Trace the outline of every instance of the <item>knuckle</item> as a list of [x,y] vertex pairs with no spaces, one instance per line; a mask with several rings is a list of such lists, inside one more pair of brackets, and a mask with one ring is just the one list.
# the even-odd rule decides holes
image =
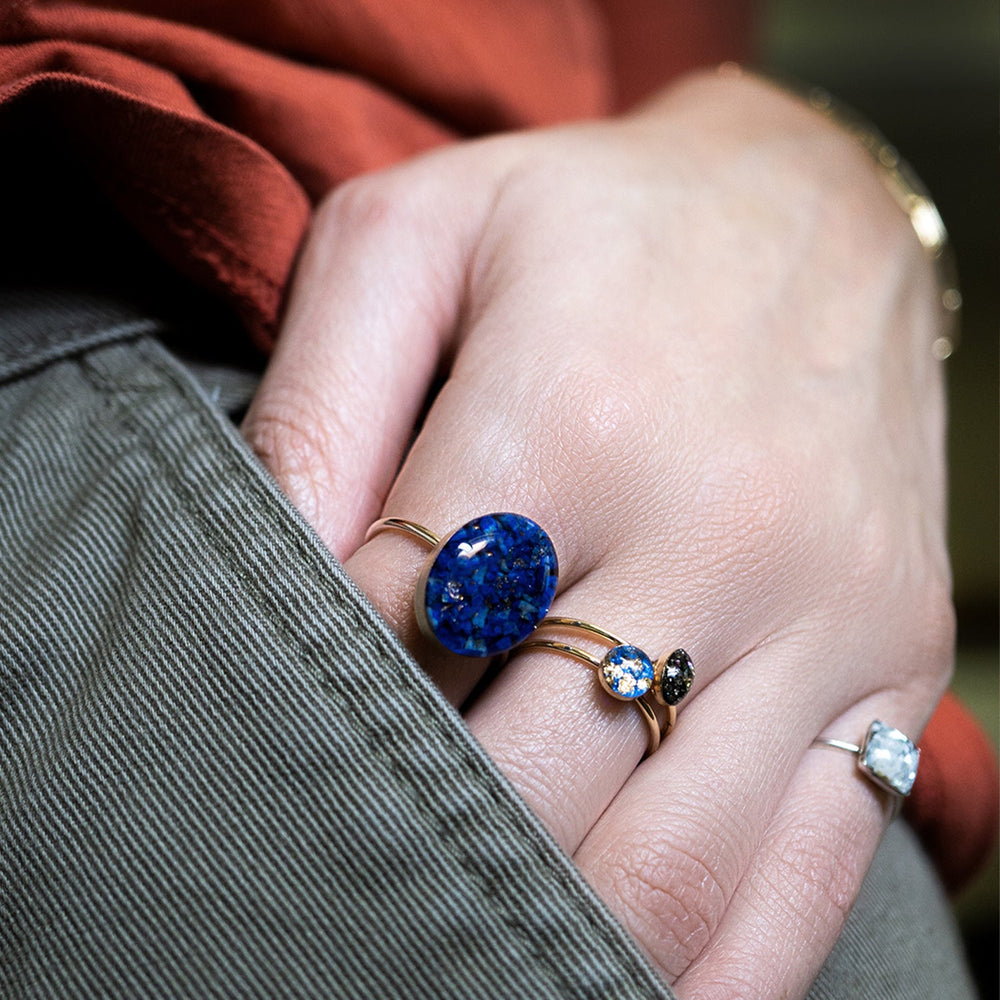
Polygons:
[[314,520],[320,508],[321,500],[328,486],[329,473],[332,468],[329,437],[317,415],[308,413],[302,400],[293,402],[272,400],[254,405],[243,427],[244,436],[251,448],[293,502],[308,520]]
[[628,473],[638,472],[637,463],[655,453],[651,445],[652,429],[655,425],[651,409],[638,385],[628,374],[609,370],[605,363],[577,363],[560,371],[560,379],[553,387],[549,403],[557,416],[557,442],[567,464],[573,467],[590,469],[603,475],[607,473],[608,455],[615,456],[617,467]]
[[695,855],[672,846],[630,844],[620,848],[614,859],[609,859],[612,873],[611,888],[616,908],[670,977],[679,977],[707,946],[721,922],[728,903],[729,895],[711,865]]
[[950,681],[954,665],[954,654],[956,638],[956,615],[951,593],[950,581],[935,574],[929,577],[912,603],[910,639],[912,646],[911,658],[915,668],[912,673],[913,682],[924,688],[930,681],[937,685],[940,695]]
[[393,222],[402,215],[406,205],[406,186],[396,183],[389,174],[380,174],[347,180],[338,186],[319,204],[316,215],[316,224],[318,228],[335,231],[347,224],[367,229],[382,227]]
[[[664,448],[652,441],[655,425],[646,399],[630,385],[626,374],[610,371],[596,359],[576,356],[571,362],[543,345],[526,365],[508,373],[504,391],[510,405],[499,409],[493,421],[468,421],[462,432],[466,455],[489,456],[480,478],[488,482],[503,481],[511,503],[522,495],[542,502],[565,538],[590,536],[587,559],[593,564],[616,544],[618,527],[626,523],[621,509],[636,510],[640,504],[650,503],[658,481],[657,469]],[[606,528],[595,538],[594,525]]]
[[817,529],[809,510],[810,485],[800,464],[788,459],[780,452],[735,439],[706,460],[696,500],[700,518],[699,535],[694,541],[699,550],[697,554],[700,563],[735,581],[753,579],[764,565],[772,568],[774,593],[778,595],[782,579],[793,579],[791,568],[795,561],[806,558],[817,547],[814,537]]
[[774,853],[774,866],[765,878],[771,890],[767,897],[780,906],[773,918],[778,924],[787,920],[816,922],[828,926],[842,926],[854,904],[864,874],[863,851],[844,849],[844,839],[831,838],[828,829],[811,824],[799,824],[784,834]]
[[856,527],[845,549],[845,555],[859,584],[874,592],[883,591],[901,571],[900,561],[906,553],[900,542],[900,519],[882,506],[877,506],[856,521]]
[[950,658],[955,645],[956,633],[956,614],[952,598],[950,579],[945,579],[939,574],[933,574],[923,589],[919,617],[923,623],[929,652],[941,658]]
[[[457,296],[463,284],[467,244],[472,230],[472,209],[463,214],[452,201],[442,202],[442,180],[423,164],[407,164],[346,181],[332,191],[317,208],[309,244],[310,259],[333,289],[348,289],[355,295],[373,294],[371,299],[362,299],[380,315],[401,315],[410,321],[420,317],[424,322],[408,324],[409,337],[405,346],[426,351],[438,350],[437,340],[450,332],[457,318]],[[374,330],[384,336],[388,331]]]
[[[634,515],[644,508],[666,503],[663,466],[670,449],[663,447],[670,428],[657,422],[649,395],[626,370],[609,371],[607,365],[577,357],[571,366],[563,366],[541,403],[546,412],[539,414],[540,424],[551,431],[538,442],[538,467],[549,493],[560,497],[568,527],[586,531],[591,540],[590,556],[597,563],[627,541],[632,522],[623,512]],[[602,533],[595,537],[594,524],[602,525]],[[602,544],[593,544],[600,537]]]
[[866,600],[872,614],[889,626],[885,638],[897,649],[899,662],[905,666],[906,678],[925,687],[930,680],[945,686],[951,674],[956,627],[949,571],[943,558],[936,561],[929,556],[925,545],[909,544],[899,516],[881,508],[863,520],[846,554],[851,579],[858,595]]

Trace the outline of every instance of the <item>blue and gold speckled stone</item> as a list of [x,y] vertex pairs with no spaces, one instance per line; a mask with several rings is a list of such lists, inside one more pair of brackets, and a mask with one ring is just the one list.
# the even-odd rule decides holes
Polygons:
[[422,632],[459,655],[485,657],[505,652],[526,638],[546,615],[556,591],[558,572],[556,552],[546,532],[531,519],[514,513],[494,513],[469,521],[441,541],[430,559],[417,588],[416,613]]
[[654,668],[648,656],[640,648],[630,645],[617,645],[608,651],[601,662],[600,677],[603,687],[614,697],[624,700],[633,700],[647,693],[652,688],[654,677]]

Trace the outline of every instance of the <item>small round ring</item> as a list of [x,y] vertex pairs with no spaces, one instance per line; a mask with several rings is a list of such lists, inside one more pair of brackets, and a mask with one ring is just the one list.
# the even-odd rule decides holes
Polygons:
[[443,538],[413,521],[395,517],[380,518],[367,531],[366,542],[383,531],[393,530],[409,534],[432,548],[418,579],[414,594],[415,617],[422,634],[452,653],[472,657],[491,657],[508,651],[530,635],[545,616],[552,602],[558,581],[558,560],[550,537],[536,522],[520,514],[501,512],[473,518]]
[[[603,690],[617,700],[633,702],[641,713],[648,730],[647,756],[656,751],[663,736],[668,734],[676,722],[676,706],[690,690],[695,674],[691,657],[682,648],[660,657],[654,664],[646,653],[609,632],[582,620],[563,616],[548,616],[538,626],[538,632],[548,627],[579,631],[596,636],[612,644],[610,649],[600,658],[581,648],[557,640],[533,637],[521,643],[518,650],[533,648],[546,649],[566,654],[594,668]],[[654,710],[647,700],[650,695],[668,710],[666,722],[662,729]]]
[[920,751],[911,740],[900,731],[876,719],[870,725],[860,746],[855,744],[827,737],[818,737],[813,742],[814,746],[829,747],[851,753],[856,757],[858,767],[865,776],[880,788],[901,800],[910,794],[917,775]]

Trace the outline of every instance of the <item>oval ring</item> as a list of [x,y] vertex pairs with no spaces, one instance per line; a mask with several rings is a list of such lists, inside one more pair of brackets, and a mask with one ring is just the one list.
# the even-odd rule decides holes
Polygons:
[[533,632],[549,610],[558,582],[558,560],[549,535],[534,521],[524,515],[502,512],[478,516],[441,538],[418,523],[398,517],[381,518],[368,529],[366,541],[383,531],[392,530],[407,533],[432,547],[418,579],[414,594],[414,613],[422,634],[453,654],[472,657],[490,657],[510,650]]

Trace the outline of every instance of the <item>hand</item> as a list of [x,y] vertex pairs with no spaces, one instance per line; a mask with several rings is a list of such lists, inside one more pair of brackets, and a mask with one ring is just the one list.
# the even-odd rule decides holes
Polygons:
[[[560,552],[561,584],[552,611],[591,620],[655,654],[683,645],[695,658],[698,677],[671,736],[644,762],[645,730],[634,707],[609,701],[586,666],[540,650],[515,656],[466,714],[470,727],[683,998],[803,997],[843,925],[886,822],[885,801],[845,754],[810,747],[820,733],[858,742],[874,717],[917,737],[946,683],[951,662],[952,620],[944,536],[943,406],[940,374],[929,350],[939,323],[931,266],[864,154],[838,130],[790,97],[758,81],[704,76],[685,81],[631,117],[455,146],[339,188],[319,210],[277,349],[245,426],[247,436],[279,481],[450,697],[461,704],[482,665],[440,654],[419,637],[412,617],[413,584],[427,552],[406,537],[385,533],[362,545],[365,526],[384,513],[413,519],[442,534],[479,513],[513,509],[545,525]],[[410,444],[436,373],[444,378]]]

